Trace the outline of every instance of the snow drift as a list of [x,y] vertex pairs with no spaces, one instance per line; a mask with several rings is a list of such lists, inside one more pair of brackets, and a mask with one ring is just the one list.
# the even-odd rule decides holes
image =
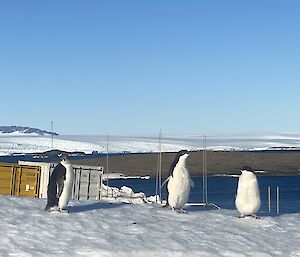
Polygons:
[[39,256],[165,256],[211,256],[250,257],[300,256],[299,234],[300,224],[300,213],[277,216],[264,216],[259,220],[249,218],[241,219],[237,218],[237,212],[233,210],[213,210],[200,207],[190,207],[187,214],[179,214],[153,204],[142,204],[136,205],[116,203],[106,203],[86,201],[71,201],[68,214],[43,212],[46,203],[46,199],[24,198],[18,198],[11,196],[0,196],[0,221],[1,231],[0,256],[20,256],[24,257]]

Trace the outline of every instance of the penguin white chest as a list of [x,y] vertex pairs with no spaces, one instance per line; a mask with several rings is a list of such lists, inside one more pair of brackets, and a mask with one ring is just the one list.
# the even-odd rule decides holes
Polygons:
[[251,172],[243,172],[240,177],[238,183],[237,194],[235,202],[236,207],[239,212],[244,215],[251,215],[256,213],[259,209],[261,205],[260,195],[258,183],[255,175]]
[[173,176],[170,177],[168,184],[168,191],[169,193],[168,198],[168,202],[171,207],[176,208],[182,208],[187,202],[189,197],[191,185],[189,173],[188,172],[184,165],[177,164],[173,172]]
[[73,172],[73,168],[71,164],[62,164],[65,166],[66,170],[66,178],[64,181],[64,185],[63,190],[59,198],[58,207],[61,209],[65,209],[70,199],[72,194],[73,182],[74,176]]

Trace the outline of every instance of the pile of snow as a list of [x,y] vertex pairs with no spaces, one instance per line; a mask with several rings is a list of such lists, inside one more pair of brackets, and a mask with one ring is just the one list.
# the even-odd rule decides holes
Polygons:
[[107,186],[103,184],[102,183],[101,191],[102,201],[109,202],[118,202],[136,204],[141,204],[147,202],[148,202],[146,197],[144,193],[140,192],[141,193],[134,193],[132,189],[131,188],[126,186],[122,186],[121,189],[114,187]]
[[104,180],[105,182],[108,178],[109,180],[112,179],[150,179],[150,176],[146,175],[147,176],[130,176],[120,173],[106,173],[102,175],[103,182]]
[[154,204],[147,204],[135,205],[115,203],[106,203],[86,201],[71,201],[69,208],[70,214],[50,213],[43,210],[46,204],[46,199],[26,198],[18,198],[11,196],[0,196],[0,223],[1,231],[0,256],[17,256],[28,257],[35,256],[125,256],[203,256],[208,257],[213,256],[248,257],[300,256],[299,234],[300,226],[300,213],[277,216],[262,216],[260,220],[249,218],[241,219],[237,218],[237,212],[233,210],[214,210],[201,207],[189,207],[187,214],[180,214]]

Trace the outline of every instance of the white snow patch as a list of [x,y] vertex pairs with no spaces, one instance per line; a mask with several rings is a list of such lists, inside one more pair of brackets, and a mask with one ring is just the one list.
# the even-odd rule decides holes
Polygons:
[[120,173],[107,173],[109,174],[104,173],[102,176],[103,181],[107,180],[108,179],[150,179],[150,176],[146,175],[147,176],[128,176],[124,174]]
[[300,213],[272,217],[266,216],[258,220],[250,218],[241,219],[237,218],[237,212],[232,210],[211,210],[201,207],[189,207],[188,214],[180,214],[158,206],[154,204],[145,204],[137,205],[83,201],[71,201],[68,214],[44,212],[46,200],[34,198],[19,198],[12,196],[0,196],[0,223],[1,231],[0,256],[23,256],[27,257],[36,256],[136,256],[203,256],[207,257],[216,256],[261,256],[300,256],[299,234],[300,226]]

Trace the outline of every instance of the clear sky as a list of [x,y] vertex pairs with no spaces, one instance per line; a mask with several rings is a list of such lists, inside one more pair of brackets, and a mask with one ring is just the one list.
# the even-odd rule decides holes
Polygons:
[[166,134],[194,134],[266,132],[300,132],[300,1],[256,0],[252,1],[210,0],[168,1],[154,0],[58,1],[2,0],[0,4],[0,85],[1,89],[0,112],[0,124],[28,126],[50,130],[51,119],[54,123],[54,130],[61,134],[139,134],[158,133],[161,128]]

